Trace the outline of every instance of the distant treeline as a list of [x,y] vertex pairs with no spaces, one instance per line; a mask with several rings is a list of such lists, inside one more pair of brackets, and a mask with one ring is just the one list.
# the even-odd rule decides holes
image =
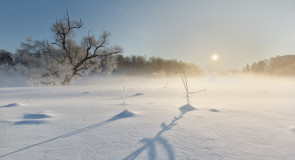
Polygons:
[[189,63],[184,63],[184,62],[173,59],[169,60],[157,57],[152,57],[148,58],[145,56],[135,56],[137,55],[128,56],[118,55],[117,60],[117,67],[114,71],[115,74],[138,75],[157,75],[170,76],[177,75],[181,73],[185,73],[192,76],[201,76],[204,74],[202,70],[197,66],[193,64]]
[[[113,60],[112,66],[107,68],[112,68],[112,72],[109,74],[114,74],[137,75],[141,75],[164,76],[172,76],[177,75],[181,73],[185,73],[191,76],[200,76],[204,75],[203,70],[194,64],[188,63],[183,62],[175,59],[169,59],[169,60],[157,57],[136,56],[136,55],[129,56],[117,55]],[[30,56],[22,57],[21,58],[19,52],[13,54],[5,50],[0,50],[0,66],[2,66],[2,69],[12,69],[13,72],[17,70],[31,65],[33,60],[38,62],[38,56],[28,57]],[[105,74],[100,67],[93,67],[90,72],[92,75],[97,74]],[[20,64],[24,67],[15,67],[20,65]],[[103,64],[100,66],[104,66]]]
[[251,67],[248,63],[244,68],[243,66],[243,72],[248,72],[266,74],[282,75],[295,76],[295,55],[286,55],[284,56],[277,56],[269,59],[261,60],[257,62],[252,63]]
[[0,50],[0,65],[12,65],[13,63],[13,57],[12,53],[9,52],[5,50]]

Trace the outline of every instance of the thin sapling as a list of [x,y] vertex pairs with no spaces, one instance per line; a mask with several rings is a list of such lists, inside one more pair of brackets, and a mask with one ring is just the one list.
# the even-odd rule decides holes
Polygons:
[[188,84],[187,81],[186,74],[180,74],[180,76],[182,80],[186,93],[184,94],[186,94],[185,98],[187,99],[187,104],[190,105],[190,96],[188,95],[201,92],[204,92],[202,91],[206,92],[206,89],[203,89],[196,92],[189,92]]
[[126,89],[124,84],[122,96],[123,104],[122,105],[126,108],[124,109],[129,110],[126,105],[125,97],[126,95]]

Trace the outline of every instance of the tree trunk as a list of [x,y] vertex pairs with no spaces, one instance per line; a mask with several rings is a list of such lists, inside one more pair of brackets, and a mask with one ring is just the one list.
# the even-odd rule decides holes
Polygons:
[[73,75],[67,75],[64,80],[63,80],[61,84],[64,85],[70,85],[71,81],[72,81]]

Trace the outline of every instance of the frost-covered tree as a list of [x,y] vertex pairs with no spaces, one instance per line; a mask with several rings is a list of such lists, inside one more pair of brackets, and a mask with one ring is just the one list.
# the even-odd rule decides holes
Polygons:
[[70,65],[70,70],[65,76],[61,84],[69,84],[75,76],[82,76],[83,72],[87,71],[97,63],[94,62],[99,62],[103,61],[107,58],[122,52],[122,48],[118,46],[112,47],[107,47],[110,35],[110,33],[104,31],[102,35],[97,39],[93,36],[88,35],[82,39],[81,45],[77,45],[72,38],[75,30],[80,28],[84,25],[82,21],[71,20],[67,11],[66,16],[57,20],[52,26],[51,30],[55,35],[55,41],[53,44],[57,46],[61,50],[60,54],[62,58],[61,59],[60,64]]
[[69,72],[69,66],[62,64],[60,60],[61,58],[61,50],[54,47],[49,41],[45,40],[39,41],[40,40],[33,41],[29,40],[25,43],[21,43],[21,48],[17,50],[14,58],[16,70],[22,73],[25,77],[36,80],[39,84],[57,84],[63,80],[65,73]]
[[50,43],[48,40],[36,41],[29,40],[28,42],[22,44],[20,49],[18,50],[15,58],[18,63],[35,69],[39,76],[37,79],[39,83],[46,84],[58,84],[69,85],[74,77],[81,77],[86,74],[92,69],[100,67],[102,72],[108,73],[110,69],[114,69],[110,66],[116,66],[116,63],[114,62],[115,56],[123,51],[120,46],[109,46],[108,44],[110,36],[109,32],[104,31],[97,40],[94,36],[89,34],[83,38],[79,45],[74,39],[75,31],[79,29],[84,25],[80,18],[79,21],[71,19],[67,11],[65,16],[56,20],[56,22],[52,25],[51,30],[54,35],[54,42]]

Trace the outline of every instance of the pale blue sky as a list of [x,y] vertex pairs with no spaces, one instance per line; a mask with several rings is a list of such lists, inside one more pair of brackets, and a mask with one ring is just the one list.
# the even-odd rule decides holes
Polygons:
[[[188,62],[192,62],[201,66],[208,67],[215,67],[225,69],[241,69],[244,64],[278,55],[295,54],[295,1],[279,0],[206,0],[201,1],[195,0],[99,0],[0,0],[0,49],[5,49],[9,51],[14,52],[27,37],[34,39],[51,39],[50,27],[55,19],[64,15],[67,8],[71,17],[77,19],[81,18],[85,24],[80,33],[76,37],[78,41],[91,29],[92,33],[98,36],[102,30],[106,30],[112,33],[111,43],[121,45],[125,50],[124,54],[129,55],[133,54],[137,55],[158,56],[165,58],[176,58]],[[210,57],[215,51],[219,55],[220,59],[216,63],[210,62]]]

